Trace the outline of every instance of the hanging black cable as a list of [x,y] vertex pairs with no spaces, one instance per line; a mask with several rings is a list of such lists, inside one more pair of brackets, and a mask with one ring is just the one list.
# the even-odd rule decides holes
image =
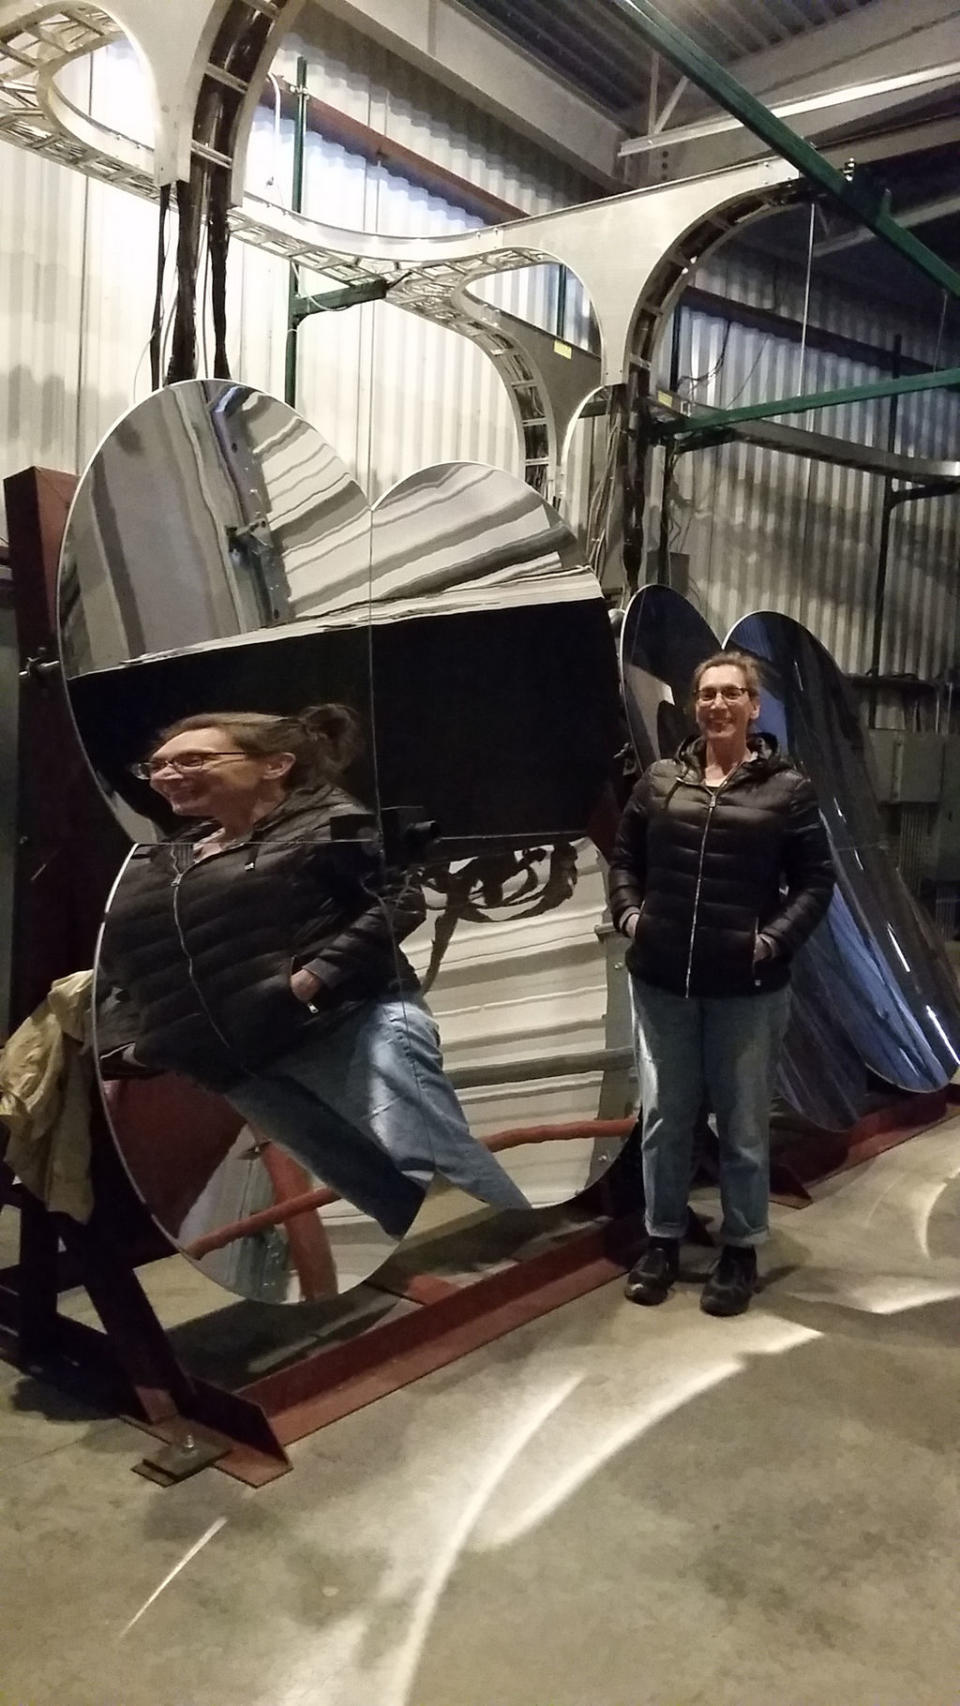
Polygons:
[[170,185],[165,183],[160,190],[158,231],[156,289],[150,343],[151,389],[158,390],[160,383],[162,325],[163,321],[163,296],[166,261],[166,230],[170,200]]
[[166,384],[195,377],[197,360],[196,305],[196,283],[199,253],[200,214],[203,198],[203,163],[195,162],[190,181],[179,180],[177,185],[178,233],[177,262],[177,301],[170,358],[165,379]]
[[[222,170],[213,174],[210,186],[207,220],[207,234],[211,281],[211,303],[215,342],[213,373],[216,378],[230,379],[230,370],[226,344],[226,288],[229,235],[228,215],[229,197],[229,176]],[[205,303],[200,304],[201,315],[205,313]]]
[[637,365],[632,365],[625,391],[625,429],[621,436],[620,471],[623,500],[623,559],[627,589],[632,593],[639,588],[645,568],[645,548],[644,527],[646,500],[646,467],[651,438],[651,411],[646,389],[647,380]]
[[[206,228],[210,266],[212,315],[215,334],[214,377],[230,378],[226,344],[226,282],[229,223],[230,174],[244,106],[243,97],[256,70],[276,17],[288,0],[275,0],[268,10],[250,6],[247,0],[230,0],[209,51],[209,74],[203,77],[197,99],[193,127],[193,159],[189,179],[178,181],[177,301],[166,383],[196,378],[198,349],[197,316],[197,279],[202,231]],[[206,312],[206,302],[199,303],[201,314]]]

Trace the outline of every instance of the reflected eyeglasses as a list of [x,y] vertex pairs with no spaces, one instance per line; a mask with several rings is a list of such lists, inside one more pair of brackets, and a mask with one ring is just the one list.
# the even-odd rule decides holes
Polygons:
[[725,703],[732,704],[736,703],[750,691],[743,686],[726,685],[719,687],[708,687],[698,689],[695,697],[698,702],[711,703],[718,697],[722,698]]
[[152,780],[160,771],[171,770],[179,774],[195,773],[208,766],[226,759],[245,758],[249,755],[238,750],[219,753],[184,753],[175,757],[163,758],[157,757],[130,766],[130,773],[141,780]]

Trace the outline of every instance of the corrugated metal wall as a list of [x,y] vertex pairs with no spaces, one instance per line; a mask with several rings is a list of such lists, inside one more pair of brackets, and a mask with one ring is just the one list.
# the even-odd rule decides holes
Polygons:
[[[155,210],[134,198],[7,147],[0,154],[0,463],[8,471],[33,461],[80,468],[116,417],[149,387],[147,351],[155,261]],[[770,604],[806,619],[849,671],[868,664],[881,502],[876,479],[736,446],[680,461],[672,532],[674,548],[690,553],[693,590],[720,631],[747,608]],[[300,403],[373,497],[422,464],[472,457],[519,470],[520,451],[512,413],[492,363],[466,341],[383,303],[306,321],[300,335]],[[319,40],[292,38],[278,60],[277,72],[292,80],[300,52],[308,59],[310,89],[320,98],[530,213],[577,201],[592,193],[574,171],[330,17]],[[958,505],[950,498],[904,508],[893,524],[884,669],[936,675],[957,657]],[[306,211],[335,224],[411,234],[465,228],[478,222],[462,209],[312,134],[304,173]],[[797,391],[801,380],[797,343],[684,311],[680,359],[689,394],[704,403],[730,403]],[[230,266],[231,358],[238,377],[282,394],[288,271],[281,262],[235,243]],[[908,354],[933,359],[937,328],[844,293],[814,273],[811,321],[884,347],[902,330]],[[732,245],[704,268],[696,281],[713,291],[800,317],[803,275]],[[113,48],[77,70],[73,96],[143,138],[145,105],[132,52]],[[955,454],[960,416],[957,397],[933,393],[901,405],[899,443],[934,454]],[[285,201],[291,176],[292,127],[260,109],[250,154],[250,188]],[[557,269],[537,269],[490,285],[507,307],[543,325],[556,325]],[[574,525],[582,524],[601,446],[596,422],[578,428],[565,508]],[[818,414],[821,429],[883,442],[887,405],[875,404]],[[875,377],[871,366],[808,351],[803,385],[833,387]],[[574,284],[568,305],[567,334],[587,337],[586,308]],[[656,485],[648,517],[656,537]]]
[[[875,477],[741,444],[684,455],[678,462],[671,516],[671,547],[689,556],[690,593],[721,636],[742,613],[764,606],[791,614],[810,626],[847,672],[862,672],[870,667],[883,486]],[[960,649],[960,498],[946,497],[908,504],[896,511],[891,532],[881,670],[933,678],[956,665]],[[719,314],[682,310],[680,333],[681,390],[701,405],[721,407],[865,383],[886,376],[879,366],[807,348],[802,368],[798,341],[732,324]],[[938,327],[814,281],[810,322],[888,351],[899,331],[906,354],[931,362],[937,353]],[[696,283],[716,293],[800,319],[805,279],[730,247],[698,274]],[[900,400],[896,448],[931,457],[956,458],[960,444],[960,395],[932,392]],[[790,420],[790,424],[875,445],[886,444],[890,404],[882,401],[834,407]],[[943,342],[938,355],[943,365],[960,362],[960,350]],[[658,497],[651,518],[656,528]]]
[[[342,315],[313,317],[300,333],[300,407],[336,447],[373,498],[418,467],[442,460],[475,459],[521,470],[520,446],[508,397],[489,359],[458,336],[381,303]],[[587,198],[590,189],[573,171],[431,80],[427,75],[332,18],[325,18],[322,40],[296,36],[285,45],[274,70],[293,83],[299,55],[306,57],[310,92],[373,129],[530,214]],[[461,207],[409,182],[383,164],[372,164],[311,133],[304,172],[304,210],[314,217],[347,228],[401,235],[436,235],[475,227],[482,222]],[[484,287],[484,297],[531,321],[553,328],[556,323],[557,275],[552,267],[507,276]],[[292,169],[292,126],[260,113],[251,154],[250,188],[284,200]],[[264,333],[242,312],[243,344],[238,370],[246,377],[265,368]],[[285,293],[273,300],[266,337],[273,366],[285,335]],[[573,291],[567,323],[579,333],[584,321],[583,300]],[[572,502],[584,507],[583,476],[577,468],[571,478]],[[323,288],[323,279],[307,274],[304,288]]]
[[[155,274],[156,212],[149,204],[12,148],[1,147],[0,160],[0,465],[8,472],[34,461],[79,470],[117,417],[149,389],[148,342]],[[299,406],[334,445],[373,498],[416,468],[440,460],[477,459],[521,470],[520,446],[511,407],[492,362],[467,341],[384,303],[338,315],[313,317],[301,328]],[[320,41],[292,37],[277,60],[276,71],[293,82],[299,53],[308,57],[310,92],[523,210],[537,212],[584,199],[592,192],[573,170],[330,17]],[[335,225],[394,233],[433,234],[475,226],[475,216],[311,133],[305,167],[304,210]],[[282,396],[286,340],[288,270],[282,262],[236,243],[231,250],[229,289],[231,363],[236,376]],[[132,50],[116,45],[79,68],[68,93],[139,140],[150,141],[139,65]],[[292,125],[260,109],[251,143],[248,183],[252,190],[288,204],[292,170]],[[498,280],[490,298],[540,324],[555,326],[557,270],[543,268]],[[588,461],[576,456],[568,485],[574,511],[585,511]],[[568,295],[568,335],[586,335],[587,309],[575,281]],[[167,301],[173,294],[172,236],[168,248]],[[304,288],[323,288],[319,275],[304,275]]]

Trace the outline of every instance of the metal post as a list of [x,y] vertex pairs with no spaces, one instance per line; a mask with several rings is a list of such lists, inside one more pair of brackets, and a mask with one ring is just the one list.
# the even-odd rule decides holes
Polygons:
[[[878,695],[877,679],[880,673],[892,513],[896,506],[892,500],[894,495],[893,480],[888,475],[883,484],[882,514],[875,589],[872,649],[870,672],[873,679],[869,699],[869,727],[876,727]],[[891,454],[896,450],[899,398],[898,393],[893,393],[889,400],[886,449]],[[892,371],[894,379],[899,376],[902,336],[898,334],[894,338]]]
[[[663,455],[657,583],[668,586],[670,579],[669,522],[670,494],[675,471],[675,458],[668,444],[664,449]],[[671,332],[671,348],[668,384],[671,397],[676,395],[680,377],[681,331],[682,304],[678,303],[674,309]]]
[[[293,164],[291,208],[296,213],[302,212],[305,144],[309,95],[307,87],[307,59],[303,56],[298,56],[296,72],[296,107],[293,146]],[[289,280],[288,303],[288,321],[286,341],[284,399],[289,406],[296,407],[297,397],[299,322],[295,314],[295,304],[299,297],[299,278],[297,264],[291,262]]]
[[647,135],[655,134],[658,115],[659,91],[660,55],[655,51],[651,55],[650,77],[648,93]]
[[558,269],[556,308],[556,336],[557,340],[564,343],[568,342],[566,327],[568,292],[568,269],[561,265]]

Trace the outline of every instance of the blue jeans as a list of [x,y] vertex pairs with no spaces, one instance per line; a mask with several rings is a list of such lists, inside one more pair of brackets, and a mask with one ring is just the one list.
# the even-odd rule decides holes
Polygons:
[[267,1137],[292,1153],[301,1163],[394,1236],[401,1237],[414,1218],[435,1172],[493,1207],[529,1209],[530,1204],[499,1163],[471,1134],[454,1090],[444,1074],[437,1027],[423,1000],[414,994],[368,1002],[335,1028],[309,1035],[292,1051],[229,1089],[226,1100]]
[[632,978],[636,1054],[642,1101],[642,1149],[647,1231],[653,1237],[680,1238],[685,1233],[695,1125],[702,1103],[707,1102],[716,1117],[719,1142],[723,1243],[745,1247],[760,1244],[767,1235],[769,1198],[769,1116],[779,1053],[789,1014],[789,988],[764,994],[723,998],[684,998]]

